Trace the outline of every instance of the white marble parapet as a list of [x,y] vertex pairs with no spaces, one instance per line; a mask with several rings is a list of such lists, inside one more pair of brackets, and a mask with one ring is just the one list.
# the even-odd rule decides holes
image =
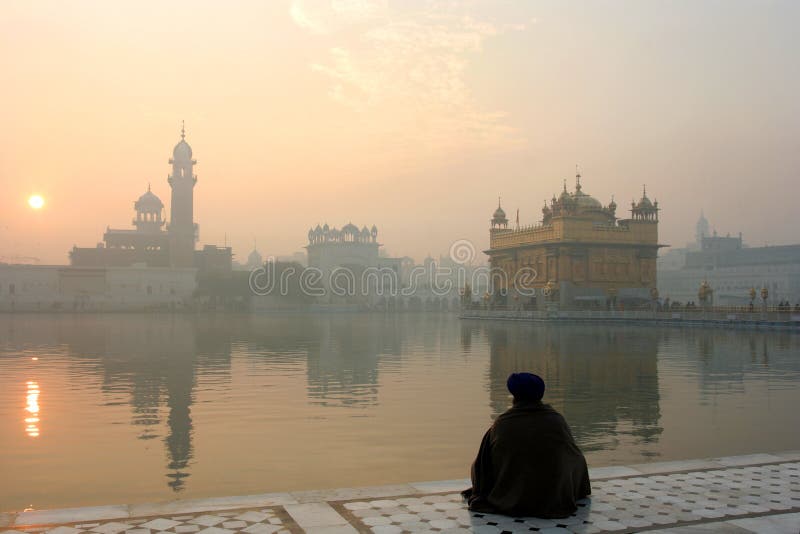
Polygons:
[[176,501],[160,503],[104,506],[0,514],[0,532],[11,534],[22,532],[125,534],[187,533],[218,534],[244,532],[252,534],[308,532],[312,534],[429,532],[433,531],[495,533],[513,532],[592,533],[609,532],[626,533],[639,532],[678,533],[683,532],[782,533],[797,534],[800,530],[800,450],[621,466],[590,468],[593,495],[581,502],[577,513],[564,519],[519,518],[469,512],[458,493],[469,485],[468,479],[434,481],[361,488],[348,488]]

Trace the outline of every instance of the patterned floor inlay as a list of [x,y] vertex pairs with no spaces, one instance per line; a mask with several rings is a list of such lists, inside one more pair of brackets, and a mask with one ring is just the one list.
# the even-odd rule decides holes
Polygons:
[[[619,534],[649,531],[653,534],[677,534],[719,532],[734,534],[800,534],[800,451],[787,452],[659,464],[596,469],[591,498],[580,502],[576,514],[563,519],[519,518],[469,512],[457,491],[468,481],[422,482],[372,488],[357,488],[210,499],[206,501],[179,501],[141,505],[122,505],[0,514],[0,532],[7,534],[41,533],[66,534],[224,534],[238,532],[253,534],[299,534],[304,529],[311,534],[393,534],[427,532],[497,534],[531,532],[567,534],[613,532]],[[128,517],[137,513],[149,516]]]
[[458,493],[332,503],[359,531],[380,534],[394,534],[425,531],[494,533],[511,532],[552,532],[569,533],[634,532],[731,519],[800,511],[800,462],[789,462],[777,464],[736,467],[669,474],[638,476],[593,482],[593,497],[580,503],[577,513],[566,519],[517,518],[468,512]]
[[286,534],[302,532],[281,506],[258,508],[169,515],[157,517],[121,519],[110,521],[99,521],[56,526],[16,527],[20,532],[42,532],[56,534],[94,533],[99,534],[148,534],[165,533],[188,534],[226,534],[240,532],[252,534]]

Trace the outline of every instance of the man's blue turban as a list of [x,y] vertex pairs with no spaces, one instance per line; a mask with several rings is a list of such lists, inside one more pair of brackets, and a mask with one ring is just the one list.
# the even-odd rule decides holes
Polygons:
[[507,388],[516,399],[523,400],[541,400],[545,390],[545,384],[542,378],[532,373],[523,372],[521,373],[512,373],[507,380]]

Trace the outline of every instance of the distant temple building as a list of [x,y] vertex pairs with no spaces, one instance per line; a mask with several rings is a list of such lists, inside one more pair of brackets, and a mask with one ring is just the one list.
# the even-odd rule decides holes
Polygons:
[[373,225],[371,230],[365,226],[360,230],[350,222],[340,230],[331,227],[326,223],[323,227],[318,226],[308,231],[308,244],[306,248],[308,255],[308,265],[325,271],[340,266],[351,265],[356,266],[376,266],[378,262],[380,245],[377,241],[377,228]]
[[[385,283],[394,284],[395,291],[399,284],[401,259],[381,257],[379,250],[382,245],[377,241],[378,229],[373,225],[369,230],[365,225],[361,230],[350,222],[339,230],[326,224],[309,229],[307,250],[309,267],[320,269],[323,275],[322,284],[326,290],[326,296],[323,300],[328,303],[353,304],[368,306],[374,305],[377,294],[388,295],[390,287],[377,287]],[[368,271],[380,270],[390,275],[386,277],[377,275],[367,276]],[[346,289],[345,295],[337,295],[338,289]],[[352,282],[352,288],[346,286]],[[339,287],[332,287],[332,282]]]
[[[684,249],[677,249],[659,258],[659,289],[661,297],[680,302],[697,301],[699,288],[702,283],[707,283],[713,291],[713,303],[721,305],[747,305],[751,300],[750,290],[754,288],[758,299],[756,304],[761,303],[761,288],[767,288],[769,305],[788,300],[792,305],[800,303],[800,245],[749,247],[743,242],[741,233],[737,236],[720,236],[715,232],[707,236],[708,223],[705,222],[706,233],[697,233],[697,242],[689,245]],[[705,220],[703,215],[697,225],[699,229]]]
[[198,226],[193,219],[193,192],[197,179],[193,169],[197,162],[193,157],[192,149],[185,139],[185,130],[181,128],[181,139],[173,149],[173,156],[169,161],[173,169],[168,179],[171,189],[170,222],[166,224],[163,202],[149,189],[134,203],[135,215],[132,229],[107,229],[100,244],[94,248],[74,247],[70,254],[71,265],[82,267],[126,267],[135,266],[185,268],[197,268],[202,272],[231,272],[232,248],[207,245],[200,251],[194,250],[198,237]]
[[[606,207],[583,191],[578,172],[574,192],[568,192],[565,181],[563,192],[542,208],[543,217],[540,225],[510,228],[505,212],[499,204],[491,220],[489,257],[491,267],[497,271],[493,276],[491,297],[496,304],[542,307],[546,302],[557,302],[563,307],[604,307],[614,302],[635,304],[649,302],[657,283],[656,266],[658,243],[658,202],[651,201],[644,190],[639,202],[632,202],[630,219],[618,219],[616,215],[617,206],[613,199]],[[536,297],[525,296],[519,289],[523,287],[535,290]],[[533,279],[518,276],[524,272],[536,274]]]

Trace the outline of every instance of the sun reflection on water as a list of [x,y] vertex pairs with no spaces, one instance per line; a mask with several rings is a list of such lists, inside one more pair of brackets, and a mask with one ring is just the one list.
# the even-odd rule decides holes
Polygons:
[[26,408],[27,415],[25,418],[26,427],[25,428],[26,434],[30,437],[38,437],[40,434],[38,423],[40,422],[39,411],[40,413],[39,399],[40,391],[38,383],[35,381],[27,381]]

